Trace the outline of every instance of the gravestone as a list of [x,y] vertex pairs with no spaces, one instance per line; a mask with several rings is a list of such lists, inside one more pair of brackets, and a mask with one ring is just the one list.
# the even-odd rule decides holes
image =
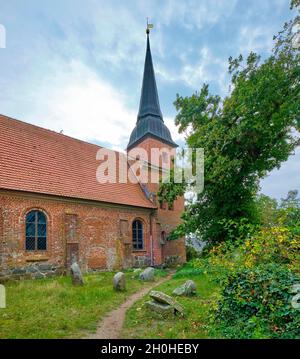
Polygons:
[[184,308],[176,301],[173,298],[166,294],[162,292],[152,290],[149,295],[150,295],[151,298],[155,300],[155,302],[156,302],[173,307],[175,311],[180,312],[178,313],[183,314],[184,310]]
[[150,281],[154,280],[155,270],[155,269],[151,267],[147,267],[142,273],[141,272],[139,278],[144,281]]
[[73,285],[84,285],[83,277],[79,266],[76,261],[71,265],[70,270],[71,268],[71,276]]
[[115,290],[120,291],[124,291],[125,289],[125,274],[121,272],[118,272],[113,278],[113,286]]
[[153,300],[145,302],[146,307],[152,311],[150,312],[154,312],[159,314],[165,317],[168,316],[173,316],[175,313],[175,309],[171,306],[167,304],[160,303]]
[[178,287],[173,291],[173,295],[182,296],[190,296],[196,294],[196,286],[194,282],[195,281],[189,280],[182,285]]

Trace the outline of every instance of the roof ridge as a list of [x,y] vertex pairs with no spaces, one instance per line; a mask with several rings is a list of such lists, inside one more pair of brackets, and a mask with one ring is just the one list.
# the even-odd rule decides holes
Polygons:
[[63,133],[56,132],[55,130],[48,129],[41,126],[29,123],[25,121],[20,120],[6,115],[0,113],[0,118],[3,117],[7,119],[15,121],[30,127],[36,128],[42,130],[46,132],[49,132],[56,135],[66,137],[72,140],[86,144],[94,146],[101,148],[105,148],[114,152],[121,153],[121,152],[114,150],[109,149],[103,146],[97,145],[97,144],[82,140],[75,137],[70,136]]

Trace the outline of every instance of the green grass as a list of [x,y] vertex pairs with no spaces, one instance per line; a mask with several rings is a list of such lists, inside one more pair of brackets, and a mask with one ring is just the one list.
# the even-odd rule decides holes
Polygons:
[[195,281],[197,288],[197,295],[190,297],[176,297],[177,301],[181,303],[185,309],[185,316],[166,319],[161,318],[159,315],[155,315],[144,306],[145,301],[149,299],[148,295],[138,302],[127,312],[125,323],[121,337],[124,338],[147,338],[151,339],[158,338],[182,339],[203,338],[216,338],[220,337],[217,328],[214,327],[211,321],[212,316],[211,314],[216,305],[219,294],[218,285],[211,276],[204,274],[191,274],[189,270],[184,277],[184,269],[176,273],[173,278],[155,288],[155,290],[163,291],[165,293],[171,295],[173,290],[178,286],[184,283],[186,280],[191,279]]
[[[59,338],[82,337],[83,335],[96,330],[97,324],[103,315],[120,305],[129,296],[147,284],[131,278],[132,274],[129,270],[126,274],[126,280],[127,292],[115,292],[112,287],[112,280],[114,273],[109,272],[86,275],[84,278],[86,284],[82,287],[74,287],[71,283],[70,277],[60,277],[37,280],[27,280],[16,282],[10,282],[6,284],[7,304],[7,309],[0,309],[0,338]],[[158,278],[166,274],[166,272],[158,271],[157,276]]]

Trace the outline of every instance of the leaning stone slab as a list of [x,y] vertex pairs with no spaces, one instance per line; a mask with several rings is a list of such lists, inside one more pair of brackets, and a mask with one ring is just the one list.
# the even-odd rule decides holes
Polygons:
[[71,276],[73,285],[82,285],[84,284],[83,279],[83,277],[79,266],[75,261],[71,266]]
[[147,267],[142,273],[141,272],[139,278],[144,281],[150,281],[154,280],[155,270],[155,269],[151,267]]
[[114,276],[113,281],[113,286],[115,290],[120,291],[124,291],[125,289],[125,274],[123,272],[119,272]]
[[196,286],[194,282],[195,281],[189,280],[182,285],[173,290],[173,295],[182,296],[190,296],[196,294]]
[[176,301],[171,297],[162,292],[152,290],[149,295],[153,299],[157,302],[162,304],[166,304],[169,305],[175,309],[175,311],[180,312],[178,313],[183,314],[184,310],[183,306],[182,306]]
[[171,305],[160,303],[152,300],[150,301],[145,302],[146,307],[152,311],[150,312],[154,312],[159,314],[163,316],[168,316],[173,315],[175,314],[175,310],[174,307],[170,306]]

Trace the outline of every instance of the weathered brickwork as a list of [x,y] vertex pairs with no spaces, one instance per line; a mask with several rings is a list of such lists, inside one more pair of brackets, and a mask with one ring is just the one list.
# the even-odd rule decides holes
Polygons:
[[[164,241],[162,240],[167,237],[173,229],[177,227],[181,220],[181,216],[184,210],[184,198],[182,197],[176,200],[173,205],[173,208],[169,208],[168,204],[164,204],[161,209],[158,202],[158,209],[156,213],[157,236],[158,238],[154,245],[154,252],[157,258],[160,258],[160,262],[170,261],[170,257],[173,257],[177,257],[177,263],[184,263],[186,260],[186,255],[185,242],[184,238],[174,241]],[[172,147],[163,143],[156,139],[150,137],[136,145],[146,150],[148,155],[148,161],[151,161],[151,149],[158,148],[162,153],[165,149],[171,153]],[[149,192],[157,193],[160,185],[150,182],[151,177],[149,173],[147,176],[149,182],[146,186]],[[161,156],[159,163],[160,167],[164,167]],[[150,169],[146,169],[150,174]],[[151,172],[156,169],[151,168]],[[174,258],[171,261],[175,262]]]
[[[24,194],[20,192],[0,191],[0,275],[5,278],[9,276],[17,278],[22,277],[41,278],[47,275],[52,275],[65,272],[68,268],[69,258],[69,248],[78,247],[78,261],[83,271],[125,268],[136,266],[159,265],[163,262],[163,256],[168,254],[168,244],[164,245],[160,244],[160,227],[157,223],[159,215],[150,209],[126,206],[122,206],[75,200],[69,200],[58,197],[46,196],[34,194]],[[27,213],[34,209],[42,210],[47,218],[47,251],[25,251],[25,218]],[[131,229],[132,223],[137,218],[143,222],[145,248],[141,251],[134,251],[132,245],[132,233]],[[177,212],[164,213],[162,218]],[[183,247],[182,260],[185,260],[185,252]]]

